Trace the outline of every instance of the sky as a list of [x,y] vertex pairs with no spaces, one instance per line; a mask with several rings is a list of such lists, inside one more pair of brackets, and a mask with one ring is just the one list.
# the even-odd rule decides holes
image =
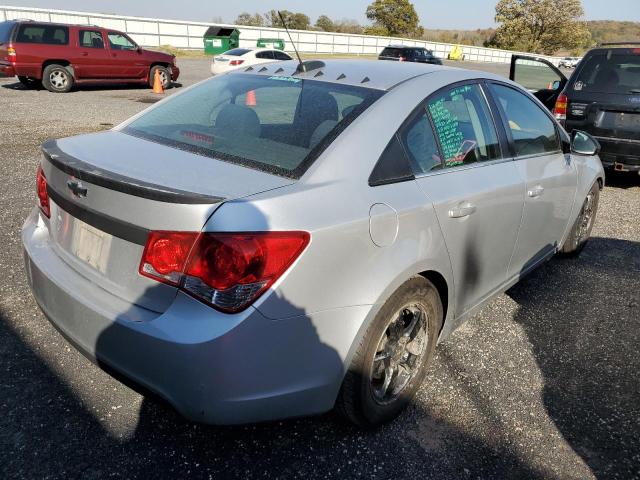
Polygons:
[[[367,6],[373,0],[324,0],[320,1],[286,0],[241,0],[237,1],[205,0],[182,0],[178,2],[158,0],[0,0],[0,4],[5,5],[62,9],[172,19],[200,21],[206,22],[221,16],[225,22],[230,23],[243,11],[263,13],[273,8],[305,13],[314,21],[321,13],[337,19],[347,18],[354,19],[363,24],[367,22],[364,12]],[[456,0],[449,2],[438,0],[414,0],[414,4],[423,26],[429,29],[469,29],[493,27],[496,0]],[[582,0],[587,20],[621,20],[640,21],[639,0]]]

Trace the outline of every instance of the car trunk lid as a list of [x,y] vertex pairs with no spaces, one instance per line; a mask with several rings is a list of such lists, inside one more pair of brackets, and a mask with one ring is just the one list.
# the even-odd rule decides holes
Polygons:
[[69,266],[89,281],[128,301],[160,313],[170,305],[177,291],[174,287],[158,283],[139,274],[138,269],[149,231],[200,231],[207,220],[224,201],[243,197],[291,184],[293,180],[175,149],[115,131],[111,131],[48,142],[43,145],[44,160],[43,167],[47,179],[49,196],[52,204],[49,230],[52,247]]

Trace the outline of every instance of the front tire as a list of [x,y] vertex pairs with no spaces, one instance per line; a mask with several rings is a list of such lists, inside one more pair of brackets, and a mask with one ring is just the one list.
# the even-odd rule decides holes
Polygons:
[[560,250],[561,254],[567,256],[577,256],[584,248],[590,237],[594,225],[598,207],[600,190],[597,180],[589,191],[584,201],[580,212],[565,242]]
[[42,83],[47,90],[54,93],[66,93],[70,91],[73,86],[74,82],[72,74],[65,66],[57,64],[51,64],[44,68]]
[[387,301],[378,313],[361,340],[341,387],[336,404],[336,410],[356,425],[367,428],[378,426],[397,417],[412,399],[423,381],[432,358],[443,319],[443,308],[438,292],[431,282],[422,277],[414,277],[402,285]]

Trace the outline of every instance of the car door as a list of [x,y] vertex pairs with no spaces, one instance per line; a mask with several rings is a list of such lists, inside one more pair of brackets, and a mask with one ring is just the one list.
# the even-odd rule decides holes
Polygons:
[[521,220],[524,200],[524,188],[522,180],[510,158],[502,153],[505,137],[502,125],[496,122],[482,89],[478,82],[447,87],[431,96],[417,122],[408,126],[401,134],[408,155],[418,168],[416,181],[435,209],[450,257],[453,272],[457,316],[464,314],[502,287],[506,281],[509,262],[513,253]]
[[88,29],[80,28],[77,32],[77,47],[73,48],[74,53],[72,63],[74,65],[77,78],[82,79],[97,79],[109,77],[108,73],[109,53],[106,48],[104,39],[101,31],[97,29]]
[[110,57],[109,55],[110,76],[117,78],[132,78],[141,79],[146,76],[150,66],[149,62],[145,60],[138,46],[124,34],[108,30],[107,35]]
[[567,77],[554,65],[546,59],[536,57],[520,55],[513,55],[511,61],[510,74],[509,78],[523,86],[544,104],[547,109],[551,111],[553,109],[558,97],[563,91],[568,81]]
[[500,112],[515,160],[514,165],[525,182],[526,192],[522,224],[513,258],[509,270],[511,275],[524,273],[545,258],[556,251],[567,230],[576,193],[577,183],[577,170],[571,159],[570,155],[563,152],[563,136],[567,134],[562,131],[547,111],[524,92],[510,85],[491,82],[488,89],[493,96]]

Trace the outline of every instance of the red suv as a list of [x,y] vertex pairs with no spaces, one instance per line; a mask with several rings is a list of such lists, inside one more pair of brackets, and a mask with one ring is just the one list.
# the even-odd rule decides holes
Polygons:
[[0,21],[0,76],[17,76],[20,82],[27,87],[37,87],[41,84],[50,92],[68,92],[75,84],[104,83],[138,83],[152,85],[156,70],[158,70],[164,88],[168,88],[179,76],[179,70],[175,63],[175,56],[159,52],[143,50],[124,33],[94,26],[69,25],[28,21]]

